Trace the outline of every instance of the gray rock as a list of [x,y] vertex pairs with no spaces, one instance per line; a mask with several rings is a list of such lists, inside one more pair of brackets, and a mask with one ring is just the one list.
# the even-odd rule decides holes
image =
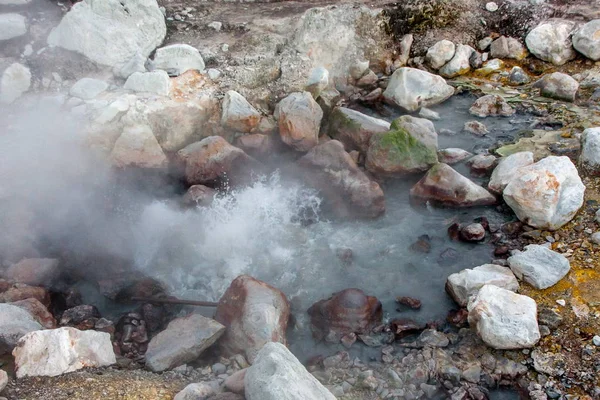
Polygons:
[[8,383],[8,376],[6,372],[2,369],[0,369],[0,392],[2,392],[4,390]]
[[478,41],[478,49],[481,51],[486,51],[490,46],[494,40],[490,37],[488,36]]
[[492,173],[488,187],[489,190],[494,193],[501,194],[506,186],[516,175],[518,170],[523,167],[530,165],[534,163],[534,157],[532,152],[519,152],[510,155],[510,156],[502,158]]
[[278,121],[280,135],[283,142],[297,151],[307,151],[318,144],[318,140],[323,112],[319,105],[315,101],[309,92],[296,92],[287,96],[276,105],[275,116]]
[[469,60],[472,54],[475,50],[471,47],[466,45],[459,44],[456,48],[455,54],[451,60],[442,67],[439,70],[440,75],[446,78],[452,78],[457,76],[462,75],[470,71],[471,69]]
[[596,19],[586,23],[573,35],[572,40],[574,48],[589,59],[596,61],[600,60],[600,19]]
[[24,259],[10,266],[5,273],[5,277],[14,282],[35,286],[45,285],[47,287],[52,285],[60,272],[59,265],[59,261],[56,259],[44,258],[31,258],[29,259]]
[[470,114],[483,118],[489,116],[502,116],[507,117],[512,115],[516,112],[506,101],[502,96],[489,94],[481,97],[475,101],[469,110]]
[[525,251],[515,254],[508,258],[508,263],[511,269],[516,276],[538,289],[545,289],[554,285],[560,281],[570,270],[570,263],[564,256],[551,250],[544,246],[531,244],[525,247]]
[[19,14],[13,13],[8,13],[4,14],[0,14],[0,41],[8,40],[14,38],[21,36],[27,33],[28,28],[27,21],[25,17]]
[[560,100],[570,101],[571,102],[575,100],[576,94],[579,88],[579,83],[572,77],[566,74],[558,72],[556,72],[544,76],[533,84],[534,88],[539,88],[542,95],[543,96]]
[[582,165],[586,170],[588,172],[594,175],[600,175],[600,127],[591,128],[585,129],[582,135],[581,142],[581,148],[580,161]]
[[97,79],[89,78],[82,78],[74,84],[71,88],[69,92],[71,96],[77,97],[84,100],[90,100],[96,97],[100,94],[107,90],[109,86],[105,81]]
[[469,59],[469,64],[472,69],[476,69],[480,68],[483,64],[483,58],[482,54],[477,51],[473,51]]
[[476,136],[481,137],[487,135],[489,132],[486,126],[482,123],[478,121],[472,120],[474,121],[469,121],[465,122],[463,129],[464,131],[472,134]]
[[222,106],[221,125],[231,130],[243,133],[249,133],[257,128],[260,122],[261,116],[259,112],[240,94],[235,91],[231,90],[226,93]]
[[419,117],[424,118],[431,120],[440,120],[440,114],[436,112],[427,108],[423,107],[419,112]]
[[446,83],[444,79],[436,75],[418,69],[403,67],[395,71],[391,77],[387,87],[383,94],[384,99],[388,102],[404,109],[410,112],[416,111],[421,107],[428,107],[442,102],[451,97],[454,93],[454,88]]
[[322,67],[317,67],[312,70],[307,81],[305,90],[311,93],[316,99],[320,94],[329,84],[329,72],[326,68]]
[[7,104],[11,104],[30,88],[31,84],[31,78],[32,76],[29,68],[19,63],[13,63],[3,71],[0,83],[0,103]]
[[213,320],[202,316],[198,314],[191,314],[189,316],[175,319],[170,322],[166,329],[161,332],[152,339],[148,345],[148,349],[146,353],[146,366],[151,370],[155,372],[167,370],[192,361],[198,358],[202,352],[212,345],[221,337],[225,330],[224,326]]
[[579,176],[576,168],[568,157],[564,156],[559,157],[550,156],[538,162],[518,169],[514,177],[505,188],[503,194],[504,199],[522,222],[541,229],[556,230],[571,220],[583,204],[585,188]]
[[20,307],[8,304],[0,304],[0,354],[4,354],[11,351],[21,337],[30,332],[39,330],[43,328],[34,318],[31,314]]
[[222,74],[220,70],[213,68],[211,68],[207,70],[207,73],[210,79],[214,81],[218,80],[221,76]]
[[516,349],[532,347],[540,340],[540,334],[537,321],[537,306],[534,300],[530,298],[493,285],[484,285],[479,291],[476,297],[471,300],[468,305],[468,316],[469,324],[476,329],[477,333],[486,344],[495,349]]
[[163,168],[167,166],[168,162],[167,158],[152,131],[151,128],[145,125],[138,125],[134,126],[128,125],[123,130],[121,134],[116,141],[110,155],[110,159],[113,165],[120,168],[132,166],[142,168]]
[[438,157],[439,161],[451,165],[460,162],[464,160],[473,156],[473,154],[465,150],[457,148],[449,148],[445,149],[438,150]]
[[48,37],[48,44],[80,53],[96,63],[113,67],[121,67],[139,54],[145,58],[164,40],[166,33],[166,26],[163,14],[155,0],[107,0],[103,1],[91,0],[84,0],[74,5]]
[[434,69],[439,69],[443,66],[454,57],[456,47],[454,43],[448,40],[441,40],[436,43],[431,47],[428,50],[425,57],[425,61]]
[[114,75],[123,79],[126,79],[134,73],[138,72],[142,73],[147,72],[145,64],[147,59],[143,55],[138,52],[127,61],[125,63],[121,63],[113,68],[113,73]]
[[466,307],[470,298],[477,295],[480,289],[485,285],[494,285],[510,291],[515,292],[520,288],[516,278],[509,268],[492,264],[486,264],[470,269],[466,269],[450,275],[447,280],[446,285],[446,290],[459,306]]
[[206,400],[217,393],[211,385],[203,382],[199,383],[192,383],[188,385],[182,390],[176,394],[173,400]]
[[478,154],[469,159],[467,163],[469,165],[471,173],[477,175],[487,175],[493,170],[495,166],[497,161],[496,157],[492,155]]
[[23,5],[28,4],[33,0],[0,0],[0,5]]
[[553,63],[555,65],[562,65],[576,57],[575,51],[572,45],[571,36],[577,28],[576,22],[559,19],[551,19],[541,23],[536,27],[530,31],[525,40],[529,51],[538,58],[545,61]]
[[600,232],[596,232],[591,235],[590,240],[595,244],[600,244]]
[[136,92],[142,92],[151,93],[163,96],[169,95],[171,84],[170,78],[166,72],[161,70],[158,70],[150,72],[135,72],[130,75],[124,85],[124,88]]
[[252,366],[247,370],[245,380],[245,396],[247,400],[336,400],[334,396],[314,377],[310,374],[285,346],[279,343],[272,342],[265,344],[258,354]]
[[509,77],[509,84],[512,85],[521,85],[529,83],[531,80],[527,73],[520,67],[516,66],[515,66],[511,69]]
[[419,336],[417,340],[419,344],[423,346],[436,347],[447,347],[449,344],[449,340],[447,336],[442,332],[438,331],[434,329],[425,329]]
[[166,71],[171,76],[178,76],[189,70],[196,70],[200,72],[204,72],[205,65],[202,57],[197,49],[187,44],[173,44],[157,49],[154,58],[150,63],[150,69],[158,69]]
[[473,223],[465,226],[460,230],[460,238],[465,241],[475,242],[483,240],[485,237],[485,229],[481,224],[477,223]]
[[17,378],[32,376],[56,376],[88,367],[105,367],[116,363],[116,359],[109,334],[104,332],[98,332],[91,330],[82,331],[69,327],[64,327],[52,330],[41,330],[28,333],[20,339],[13,352],[15,359],[15,366]]
[[500,36],[491,44],[490,51],[490,56],[493,58],[500,58],[498,59],[506,58],[520,60],[524,59],[528,54],[526,50],[522,44],[516,39],[511,37]]
[[247,371],[247,367],[243,369],[235,372],[225,379],[224,386],[230,391],[234,393],[241,394],[243,395],[245,391],[245,376]]
[[355,61],[349,68],[349,74],[353,79],[357,80],[361,78],[367,71],[369,68],[369,62],[367,61]]
[[384,120],[375,118],[351,109],[343,107],[336,107],[331,113],[329,117],[329,136],[342,142],[347,151],[357,150],[363,153],[367,152],[372,134],[386,132],[390,130],[390,123]]

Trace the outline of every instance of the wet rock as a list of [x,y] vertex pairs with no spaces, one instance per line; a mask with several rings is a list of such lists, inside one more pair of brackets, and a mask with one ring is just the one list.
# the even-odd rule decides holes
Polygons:
[[469,324],[476,329],[477,333],[488,346],[497,349],[516,349],[532,347],[539,341],[540,337],[537,320],[537,306],[534,300],[530,298],[493,285],[484,285],[479,291],[476,297],[470,301],[468,306],[469,316]]
[[522,44],[516,39],[510,37],[500,36],[491,44],[490,53],[491,58],[500,58],[498,59],[506,58],[520,60],[524,59],[528,54],[526,50]]
[[257,134],[250,134],[242,136],[237,138],[236,142],[236,146],[240,148],[250,155],[257,158],[268,155],[272,150],[274,146],[270,136],[263,134],[255,133]]
[[329,128],[328,132],[331,137],[340,141],[348,151],[355,150],[366,153],[369,146],[369,142],[373,134],[386,132],[390,130],[390,123],[384,120],[378,119],[344,107],[336,107],[331,113],[329,119]]
[[485,238],[485,230],[481,224],[477,223],[473,223],[465,226],[460,230],[460,236],[462,240],[470,242],[480,241]]
[[178,76],[189,70],[195,70],[199,72],[203,72],[205,67],[202,57],[197,49],[187,44],[173,44],[157,49],[154,56],[154,59],[150,61],[150,70],[162,70],[167,72],[171,76]]
[[534,164],[518,169],[514,177],[505,188],[503,194],[504,199],[522,222],[540,229],[556,230],[571,220],[582,205],[585,188],[579,176],[576,168],[567,156],[550,156]]
[[2,392],[4,390],[8,383],[8,377],[7,373],[3,370],[0,370],[0,392]]
[[415,111],[422,107],[429,107],[440,103],[451,97],[454,93],[454,88],[446,83],[442,77],[417,69],[404,67],[395,71],[391,77],[388,85],[382,96],[387,102],[402,108],[409,112]]
[[168,165],[168,160],[150,127],[145,125],[128,125],[123,130],[121,134],[116,141],[110,155],[111,162],[115,167],[122,168],[127,167],[150,168],[164,168]]
[[277,289],[265,283],[246,275],[242,275],[234,280],[220,300],[215,315],[215,319],[226,327],[225,334],[219,342],[219,346],[223,355],[245,354],[248,361],[253,362],[256,355],[265,343],[274,341],[286,344],[286,333],[290,312],[290,305],[284,294]]
[[509,84],[517,86],[517,85],[521,85],[529,83],[531,80],[527,73],[520,67],[516,66],[515,66],[511,69],[509,77]]
[[110,0],[101,2],[86,0],[76,4],[63,18],[58,26],[52,30],[47,40],[49,46],[56,46],[82,54],[91,60],[98,64],[114,67],[122,66],[137,56],[146,57],[164,40],[166,33],[165,19],[156,2],[149,0],[132,0],[122,4],[117,0]]
[[470,114],[483,118],[489,116],[502,116],[507,117],[513,115],[515,111],[506,101],[502,96],[496,95],[485,95],[476,100],[470,108],[469,110]]
[[34,318],[29,312],[22,308],[15,305],[7,304],[0,304],[0,354],[4,354],[11,351],[21,337],[30,332],[39,330],[43,328]]
[[562,316],[557,312],[550,308],[544,307],[538,310],[538,323],[543,324],[547,326],[551,329],[555,329],[559,327],[563,320]]
[[309,76],[305,89],[305,91],[310,92],[315,99],[319,97],[320,93],[329,85],[329,72],[326,68],[322,67],[317,67],[312,70]]
[[541,23],[536,27],[530,31],[525,40],[529,51],[538,58],[545,61],[553,63],[555,65],[562,65],[576,57],[576,53],[572,46],[571,37],[572,33],[577,29],[577,23],[571,21],[559,19],[552,19]]
[[574,48],[589,59],[596,61],[600,60],[600,19],[595,19],[588,22],[581,27],[578,31],[573,34],[572,40]]
[[425,60],[430,67],[436,70],[440,69],[443,66],[453,58],[455,53],[456,47],[454,43],[448,40],[441,40],[436,43],[431,47],[428,50],[425,57]]
[[396,300],[399,304],[402,304],[407,306],[413,309],[420,309],[421,307],[421,302],[419,299],[403,296],[405,297],[397,297]]
[[471,47],[466,45],[458,44],[456,48],[453,58],[447,63],[442,67],[439,70],[440,75],[446,78],[453,78],[457,76],[462,75],[470,71],[471,68],[469,60],[472,54],[475,50]]
[[412,199],[422,202],[431,201],[435,203],[453,207],[469,207],[479,205],[489,205],[497,203],[495,197],[488,192],[483,188],[457,172],[446,164],[438,163],[428,171],[426,175],[417,183],[411,189],[410,194]]
[[320,124],[323,117],[323,112],[320,107],[315,101],[309,92],[296,92],[289,95],[277,104],[275,112],[275,116],[278,120],[279,132],[284,143],[296,150],[306,152],[318,144],[318,140],[320,128]]
[[596,175],[600,175],[600,127],[591,128],[585,129],[582,135],[581,142],[581,149],[580,162],[587,172]]
[[419,117],[435,121],[440,120],[440,114],[436,112],[427,108],[423,107],[419,112]]
[[202,184],[208,184],[227,179],[233,182],[234,184],[242,181],[251,174],[252,170],[258,167],[258,162],[239,149],[231,145],[224,139],[218,136],[210,136],[198,142],[190,144],[176,154],[178,159],[184,166],[186,180],[189,185]]
[[449,148],[443,149],[438,151],[438,158],[440,162],[445,163],[451,165],[462,161],[473,156],[473,154],[465,150],[457,148]]
[[350,333],[363,334],[368,334],[377,325],[381,323],[382,317],[382,305],[375,297],[367,296],[361,289],[346,289],[333,295],[330,299],[318,301],[307,310],[311,318],[311,327],[313,334],[317,340],[324,340],[335,343],[340,341],[341,337]]
[[416,242],[415,242],[409,247],[411,251],[422,253],[429,253],[431,250],[431,238],[427,235],[421,235],[417,240]]
[[453,310],[449,311],[446,320],[451,324],[457,327],[460,327],[466,325],[468,321],[468,311],[464,308],[462,308],[458,310]]
[[93,329],[96,322],[101,316],[97,308],[92,305],[78,305],[78,306],[68,309],[61,316],[59,324],[62,326],[70,326],[82,330]]
[[124,85],[124,89],[130,90],[136,92],[151,93],[163,96],[168,96],[171,88],[171,82],[167,72],[160,70],[149,72],[134,72],[128,77]]
[[13,63],[3,71],[0,81],[0,103],[7,104],[11,104],[23,94],[28,91],[31,85],[31,78],[32,76],[29,68],[19,63]]
[[493,59],[484,63],[483,67],[476,70],[477,74],[486,76],[490,75],[495,72],[497,72],[503,69],[505,65],[505,64],[502,60],[498,59]]
[[481,137],[487,135],[489,132],[486,126],[482,123],[478,121],[467,121],[464,125],[463,130],[476,136]]
[[23,16],[19,14],[15,13],[4,13],[0,15],[0,41],[9,40],[23,35],[27,33],[28,28],[27,19]]
[[212,399],[216,392],[215,388],[209,384],[204,382],[198,383],[192,383],[188,385],[182,390],[176,394],[173,400],[201,400]]
[[182,200],[184,204],[189,205],[194,205],[206,207],[211,205],[213,200],[217,192],[213,189],[203,185],[192,185],[187,191]]
[[390,131],[372,135],[369,147],[367,152],[365,165],[368,170],[373,173],[386,176],[401,176],[405,174],[425,171],[437,162],[437,135],[433,123],[428,120],[405,115],[392,122]]
[[417,340],[419,345],[423,346],[436,347],[447,347],[449,343],[448,337],[443,333],[433,329],[425,329],[419,336]]
[[383,191],[377,183],[369,179],[366,175],[356,164],[345,150],[343,144],[336,140],[331,140],[312,148],[304,157],[298,161],[299,165],[305,168],[312,173],[302,175],[315,187],[318,188],[336,214],[345,217],[351,215],[367,217],[377,217],[385,211],[385,201]]
[[11,303],[10,304],[21,308],[26,311],[41,325],[46,329],[53,329],[57,327],[57,323],[54,317],[42,303],[38,300],[34,298],[29,298],[27,299],[21,300]]
[[0,294],[0,302],[9,303],[15,302],[20,300],[24,300],[30,298],[35,298],[47,307],[50,305],[50,297],[48,292],[44,288],[40,287],[29,286],[24,284],[17,284]]
[[34,286],[37,285],[42,285],[51,286],[57,278],[60,273],[59,262],[57,259],[44,258],[33,258],[29,259],[24,259],[9,267],[5,274],[6,278],[17,283],[20,283]]
[[260,113],[240,94],[236,91],[230,90],[225,95],[222,106],[221,125],[234,131],[245,133],[249,133],[256,129],[260,123],[261,117]]
[[508,258],[508,264],[515,275],[538,289],[545,289],[554,285],[564,277],[570,271],[570,264],[566,257],[543,246],[533,244],[525,247],[525,251],[515,254]]
[[279,343],[267,343],[259,352],[254,363],[246,372],[245,387],[245,396],[247,400],[336,400],[334,396],[314,377],[310,374],[285,346]]
[[506,186],[512,179],[516,177],[518,169],[533,164],[534,160],[533,152],[517,152],[501,159],[492,174],[488,186],[489,190],[494,193],[501,194]]
[[478,154],[468,160],[467,164],[469,165],[471,174],[477,176],[482,176],[489,175],[492,171],[496,165],[497,160],[495,156],[491,155]]
[[219,323],[213,320],[202,316],[198,314],[192,314],[186,317],[177,318],[171,321],[165,330],[161,332],[153,338],[148,345],[146,353],[146,366],[151,370],[155,372],[168,370],[195,360],[209,347],[213,345],[224,333],[225,327]]
[[89,78],[82,78],[75,83],[70,89],[69,93],[71,96],[79,98],[83,100],[90,100],[96,97],[107,90],[109,86],[105,81],[97,79]]
[[576,95],[579,88],[579,83],[569,75],[558,72],[546,75],[534,83],[533,87],[539,88],[542,96],[560,100],[569,101],[571,102],[575,100]]
[[467,306],[470,298],[477,295],[480,289],[485,285],[494,285],[510,291],[515,292],[520,288],[516,278],[509,268],[504,267],[492,264],[486,264],[470,269],[465,269],[457,273],[451,274],[448,278],[446,284],[446,290],[455,301],[458,304],[463,307]]

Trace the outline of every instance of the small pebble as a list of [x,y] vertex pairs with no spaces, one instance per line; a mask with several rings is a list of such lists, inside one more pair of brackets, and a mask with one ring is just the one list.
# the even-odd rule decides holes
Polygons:
[[592,341],[595,346],[599,346],[600,348],[600,336],[597,335],[593,337]]
[[557,302],[556,303],[564,307],[566,305],[566,301],[563,299],[559,299],[555,301]]
[[494,2],[487,2],[485,6],[486,10],[490,12],[494,12],[498,10],[498,5]]
[[591,235],[590,240],[595,244],[600,244],[600,231],[598,232],[596,232]]

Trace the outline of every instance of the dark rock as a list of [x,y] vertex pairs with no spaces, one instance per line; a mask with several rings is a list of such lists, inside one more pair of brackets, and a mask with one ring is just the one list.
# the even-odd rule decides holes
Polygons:
[[413,309],[420,309],[422,304],[420,300],[415,298],[404,296],[406,297],[397,297],[396,300],[399,303],[407,306]]
[[447,228],[448,235],[451,240],[458,240],[460,236],[460,231],[461,229],[460,224],[455,222]]
[[458,327],[466,326],[468,323],[468,312],[466,309],[462,308],[458,310],[453,310],[449,311],[447,316],[447,320],[449,323]]
[[100,331],[108,333],[112,336],[115,332],[115,327],[113,322],[105,318],[99,318],[96,322],[94,328],[94,330]]
[[431,240],[429,236],[427,235],[421,235],[417,240],[417,241],[412,244],[411,243],[410,250],[411,250],[415,252],[422,253],[429,253],[431,249]]
[[80,305],[65,311],[62,315],[59,322],[60,326],[70,326],[82,330],[93,329],[97,321],[101,317],[97,308],[92,305]]
[[352,264],[354,258],[353,251],[352,249],[346,248],[341,248],[336,250],[336,254],[339,259],[346,265],[348,265]]
[[425,329],[425,325],[417,323],[416,321],[408,319],[393,319],[390,324],[393,332],[398,339],[410,335],[417,333]]
[[482,54],[477,51],[473,51],[473,52],[469,58],[469,63],[472,69],[477,69],[481,67],[483,65]]
[[509,247],[504,245],[499,245],[501,246],[497,246],[494,250],[494,256],[506,256],[509,252],[510,248]]
[[516,221],[512,222],[506,223],[501,226],[501,231],[506,234],[510,236],[515,236],[521,232],[523,228],[523,223],[519,221]]
[[562,316],[557,312],[550,308],[546,307],[540,307],[538,311],[538,323],[548,326],[551,330],[558,328],[561,324],[563,320]]
[[203,185],[192,185],[188,190],[183,197],[182,201],[185,205],[190,206],[210,206],[217,192],[213,189]]
[[485,230],[481,224],[477,223],[473,223],[466,226],[461,229],[460,234],[461,239],[469,242],[480,241],[484,239],[486,234]]
[[459,255],[458,251],[452,248],[447,248],[441,252],[438,258],[438,263],[442,265],[449,265],[455,263],[459,257]]

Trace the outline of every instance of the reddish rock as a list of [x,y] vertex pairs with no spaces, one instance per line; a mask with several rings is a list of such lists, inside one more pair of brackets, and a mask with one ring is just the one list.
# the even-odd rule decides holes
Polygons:
[[10,303],[31,298],[37,299],[40,302],[46,307],[50,307],[50,296],[46,289],[40,287],[30,286],[23,284],[16,284],[4,292],[0,294],[0,303]]
[[449,323],[458,327],[464,326],[467,324],[468,320],[468,312],[466,309],[462,308],[458,310],[450,310],[447,316],[447,320]]
[[209,187],[202,185],[192,185],[188,190],[184,196],[182,200],[185,205],[192,206],[210,206],[217,192],[213,189]]
[[323,116],[323,112],[319,105],[313,98],[309,92],[296,92],[289,95],[278,103],[275,110],[275,115],[278,120],[279,131],[282,141],[289,146],[298,151],[307,151],[318,144],[321,120]]
[[391,325],[392,331],[396,336],[397,338],[401,338],[409,335],[417,333],[425,329],[425,325],[421,324],[409,319],[396,319],[391,321]]
[[45,306],[38,300],[34,298],[29,298],[27,299],[21,300],[11,303],[12,305],[17,306],[29,312],[38,323],[47,329],[53,329],[57,327],[57,324],[55,319]]
[[279,342],[287,345],[286,334],[287,326],[290,314],[290,305],[285,295],[279,290],[261,281],[246,275],[242,275],[236,278],[231,284],[219,302],[214,319],[226,327],[225,333],[219,342],[221,355],[227,357],[242,353],[252,363],[256,355],[266,342]]
[[3,279],[0,279],[0,293],[2,293],[9,289],[12,285],[7,281]]
[[366,334],[382,322],[382,305],[375,297],[366,295],[362,290],[353,288],[344,290],[335,294],[327,300],[322,300],[314,304],[307,310],[311,318],[311,328],[316,339],[323,340],[336,343],[340,341],[343,336],[351,333],[362,334]]
[[236,141],[236,146],[240,148],[247,153],[255,157],[267,155],[271,152],[273,145],[271,138],[267,135],[263,134],[251,134],[247,135],[240,136]]
[[420,300],[415,298],[404,296],[402,297],[397,297],[396,300],[399,304],[405,305],[413,309],[420,309],[422,304]]
[[447,228],[448,235],[451,240],[458,240],[460,236],[460,232],[461,228],[460,224],[455,222]]
[[6,273],[6,278],[17,283],[20,283],[34,286],[41,285],[50,286],[57,277],[60,272],[59,269],[59,262],[57,259],[41,258],[27,258],[29,259],[24,259],[9,267]]
[[474,223],[463,227],[460,231],[460,236],[462,240],[472,242],[476,241],[480,241],[484,239],[486,234],[484,227],[478,223]]
[[245,389],[245,377],[247,368],[235,372],[226,378],[224,382],[224,386],[231,392],[244,395]]
[[427,235],[421,235],[417,240],[416,242],[415,242],[409,247],[411,251],[422,253],[429,253],[431,250],[431,238]]
[[346,265],[348,265],[352,264],[354,257],[353,250],[349,248],[341,248],[336,250],[336,254],[339,259]]

